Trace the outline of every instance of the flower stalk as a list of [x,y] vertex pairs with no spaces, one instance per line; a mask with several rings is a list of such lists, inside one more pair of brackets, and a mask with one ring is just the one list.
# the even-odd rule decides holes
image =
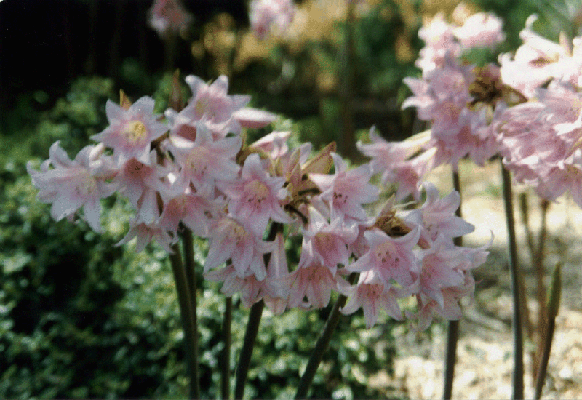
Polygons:
[[547,369],[555,327],[555,320],[558,313],[561,295],[561,266],[559,263],[553,271],[549,300],[548,303],[547,326],[546,333],[544,337],[542,356],[540,362],[536,379],[534,399],[539,400],[541,397],[541,393],[545,380]]
[[[459,320],[453,320],[448,323],[446,354],[445,359],[444,371],[443,399],[447,400],[452,398],[452,392],[456,359],[456,353],[459,334]],[[454,190],[461,196],[461,191],[460,178],[458,170],[453,170],[452,174],[453,186]],[[456,246],[462,246],[462,237],[457,237],[453,239]],[[462,216],[461,208],[462,198],[458,208],[455,213],[458,217]]]
[[263,311],[264,307],[264,302],[261,300],[254,304],[251,308],[246,328],[243,344],[239,358],[236,374],[235,390],[234,394],[236,399],[242,399],[244,394],[244,388],[250,365],[251,358]]
[[[244,388],[250,365],[251,358],[263,311],[265,304],[262,299],[251,306],[249,317],[246,327],[245,335],[243,341],[243,346],[240,354],[236,373],[235,390],[234,394],[236,399],[242,399],[244,394]],[[272,222],[269,229],[267,240],[274,241],[277,233],[283,229],[283,224]],[[271,257],[271,253],[264,254],[264,264],[268,265]]]
[[535,255],[534,268],[536,279],[536,294],[539,306],[538,313],[538,340],[536,354],[533,364],[533,377],[538,375],[541,360],[548,337],[547,336],[549,332],[547,324],[548,320],[548,312],[546,300],[546,289],[544,283],[545,271],[544,267],[545,245],[547,238],[547,214],[550,203],[547,199],[542,199],[540,203],[541,211],[541,224],[538,242],[538,247]]
[[223,345],[224,343],[221,365],[221,393],[222,399],[229,399],[230,395],[230,364],[231,342],[232,341],[231,334],[232,312],[232,297],[227,297],[225,300],[225,312],[223,318]]
[[315,345],[314,349],[299,383],[295,397],[297,399],[301,399],[306,398],[309,388],[325,352],[328,348],[333,333],[338,325],[340,316],[340,309],[346,304],[347,297],[341,294],[334,305],[323,330]]
[[183,263],[180,250],[178,244],[173,244],[171,250],[170,259],[176,287],[185,342],[185,346],[187,365],[189,380],[189,398],[200,398],[200,393],[198,381],[198,370],[197,351],[197,330],[195,314],[192,301],[193,293],[189,289],[189,284],[186,270]]
[[197,290],[195,270],[194,249],[193,236],[192,232],[189,228],[185,228],[183,233],[182,240],[185,262],[185,270],[191,307],[191,318],[194,329],[191,340],[192,346],[191,350],[192,354],[193,365],[192,366],[194,370],[193,376],[194,380],[191,384],[194,388],[194,392],[200,394],[199,383],[199,353],[197,315]]
[[523,337],[522,332],[520,290],[519,292],[520,283],[518,267],[517,248],[515,229],[515,223],[513,211],[513,205],[511,179],[510,171],[506,169],[501,160],[503,188],[503,194],[509,245],[509,263],[510,270],[513,301],[513,331],[514,353],[514,363],[513,380],[512,384],[513,388],[512,397],[515,400],[523,399],[524,388],[523,377]]

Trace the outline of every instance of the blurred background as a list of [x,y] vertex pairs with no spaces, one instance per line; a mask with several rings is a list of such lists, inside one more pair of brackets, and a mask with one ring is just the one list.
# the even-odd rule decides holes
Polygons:
[[[155,245],[136,255],[132,246],[113,247],[127,233],[131,205],[111,198],[104,202],[104,235],[95,234],[83,223],[55,222],[50,219],[49,207],[36,201],[25,166],[29,159],[36,165],[48,156],[48,147],[58,139],[71,156],[90,142],[88,137],[106,128],[105,105],[108,98],[118,103],[120,88],[134,101],[145,95],[155,97],[158,113],[166,108],[175,70],[182,78],[191,73],[209,81],[226,74],[230,79],[230,94],[250,94],[253,105],[281,115],[274,127],[293,131],[298,141],[311,141],[317,148],[336,139],[343,154],[357,161],[354,144],[373,124],[387,140],[400,140],[425,128],[410,110],[401,111],[401,103],[410,93],[402,83],[403,77],[420,75],[414,63],[423,44],[417,35],[423,21],[442,11],[452,21],[479,11],[492,11],[503,19],[507,41],[496,50],[473,55],[476,63],[495,61],[499,53],[516,50],[526,18],[534,12],[541,17],[535,28],[546,38],[556,40],[561,29],[573,37],[580,21],[577,7],[567,2],[544,0],[478,0],[464,3],[463,12],[452,13],[460,3],[452,0],[365,0],[358,3],[347,30],[345,0],[297,0],[298,11],[286,36],[259,41],[249,29],[248,2],[241,0],[183,0],[183,7],[193,16],[186,29],[171,37],[162,37],[148,25],[151,0],[3,0],[0,9],[0,398],[173,398],[186,395],[185,371],[175,290],[165,252]],[[408,329],[385,318],[371,330],[366,330],[361,312],[343,320],[313,387],[314,398],[408,398],[409,394],[387,377],[378,384],[378,371],[389,377],[394,375],[394,359],[399,356],[394,336],[406,336]],[[298,370],[303,367],[329,310],[306,312],[291,311],[277,318],[264,317],[250,376],[249,396],[268,398],[289,398],[299,380]],[[216,286],[206,281],[199,291],[199,314],[201,341],[202,392],[209,398],[218,398],[221,312],[225,306]],[[234,317],[232,366],[242,339],[247,310],[237,307]],[[444,325],[437,325],[425,332],[413,333],[412,346],[428,343]],[[198,262],[203,263],[206,243],[196,241]],[[298,243],[288,243],[290,257],[297,257]],[[345,104],[349,104],[350,122],[345,121]],[[348,89],[344,84],[346,73],[350,76]]]

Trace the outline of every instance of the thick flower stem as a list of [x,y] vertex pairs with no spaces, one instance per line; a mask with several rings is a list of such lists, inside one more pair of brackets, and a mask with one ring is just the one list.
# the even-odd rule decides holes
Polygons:
[[537,375],[535,383],[535,390],[534,399],[537,400],[541,399],[541,394],[545,380],[546,372],[552,345],[555,328],[555,318],[551,318],[547,323],[546,334],[543,343],[542,356],[538,368]]
[[513,400],[520,400],[524,398],[523,367],[523,343],[520,300],[518,261],[517,254],[517,247],[515,231],[515,222],[514,218],[511,179],[510,173],[501,163],[503,186],[503,193],[509,244],[509,256],[513,303],[513,330],[514,360],[513,383],[513,391],[512,396]]
[[222,399],[229,399],[230,395],[230,365],[231,343],[231,333],[232,311],[232,298],[228,296],[225,300],[225,312],[223,318],[223,345],[224,343],[221,365],[221,393]]
[[324,354],[328,347],[333,333],[339,322],[340,314],[340,309],[346,304],[347,297],[343,295],[340,295],[329,316],[324,329],[317,341],[314,349],[309,360],[304,373],[301,378],[295,397],[297,399],[301,399],[306,398],[307,393]]
[[547,320],[546,334],[544,340],[541,360],[536,378],[534,399],[540,399],[542,390],[545,380],[554,333],[555,327],[555,320],[558,314],[561,296],[561,266],[559,263],[553,271],[550,293],[550,297],[547,308],[548,313],[545,317]]
[[[444,371],[443,399],[447,400],[452,398],[452,392],[456,359],[456,353],[459,334],[459,320],[455,321],[449,321],[447,335],[447,343],[445,360]],[[461,194],[460,179],[458,170],[453,170],[452,174],[454,190]],[[454,240],[456,246],[462,246],[462,237],[456,237]],[[456,216],[461,217],[461,204],[459,204],[459,207],[456,211]]]
[[200,393],[198,383],[198,378],[197,359],[194,358],[194,351],[197,347],[197,337],[196,326],[192,303],[192,297],[190,292],[187,274],[183,263],[179,246],[176,244],[172,246],[172,254],[170,254],[170,259],[176,287],[184,336],[187,365],[189,380],[189,398],[200,398]]
[[536,277],[536,295],[538,302],[538,344],[536,352],[536,356],[533,363],[533,377],[537,376],[539,366],[545,345],[548,326],[546,326],[548,312],[546,305],[546,291],[544,283],[545,271],[544,267],[545,247],[545,243],[547,239],[547,214],[550,203],[548,200],[542,199],[540,204],[541,208],[541,225],[539,235],[537,252],[535,254],[534,269]]
[[[264,307],[264,301],[262,300],[252,305],[250,312],[242,347],[237,366],[234,395],[236,399],[242,399],[244,394],[244,388],[248,372],[250,366],[251,358]],[[277,233],[283,230],[283,224],[272,222],[267,237],[268,242],[274,241]],[[271,257],[271,253],[264,254],[264,263],[268,266]]]
[[244,394],[244,387],[249,368],[255,341],[257,335],[264,306],[263,300],[261,300],[252,306],[250,312],[240,356],[236,373],[235,392],[235,399],[242,399]]
[[185,228],[182,239],[185,258],[185,269],[190,297],[190,302],[192,310],[192,314],[191,316],[195,330],[192,334],[192,344],[193,348],[191,350],[192,354],[194,371],[193,375],[195,379],[191,384],[194,388],[194,392],[200,394],[199,383],[199,360],[197,314],[197,290],[195,270],[194,249],[193,237],[192,232],[189,228]]

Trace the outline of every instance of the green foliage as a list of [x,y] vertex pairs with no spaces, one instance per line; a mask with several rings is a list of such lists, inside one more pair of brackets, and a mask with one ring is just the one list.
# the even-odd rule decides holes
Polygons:
[[62,147],[72,155],[76,153],[89,142],[89,137],[101,131],[106,124],[105,103],[108,98],[113,98],[113,84],[111,80],[97,77],[87,77],[76,79],[72,84],[67,96],[56,100],[53,107],[46,111],[38,111],[34,104],[49,104],[48,95],[43,92],[37,92],[32,95],[22,95],[17,102],[17,107],[8,114],[4,129],[0,135],[0,165],[4,165],[8,162],[25,164],[30,157],[46,158],[50,147],[55,141],[60,140]]
[[415,70],[413,60],[405,61],[400,60],[397,56],[398,37],[402,35],[406,37],[413,37],[410,44],[416,55],[423,44],[411,31],[407,33],[400,7],[392,0],[384,0],[368,13],[356,21],[355,31],[356,29],[357,78],[360,83],[357,87],[366,88],[366,93],[385,98],[393,97],[402,84],[402,79],[413,74]]
[[[342,317],[310,390],[311,398],[363,399],[384,397],[385,393],[369,386],[369,377],[391,365],[394,351],[390,346],[393,323],[385,320],[372,329],[366,329],[362,312],[349,317]],[[252,384],[249,394],[253,398],[258,397],[284,399],[294,396],[300,377],[330,311],[331,306],[323,310],[315,311],[290,310],[279,316],[274,316],[267,312],[263,318],[258,338],[258,344],[253,355],[253,368],[249,374],[249,379]]]

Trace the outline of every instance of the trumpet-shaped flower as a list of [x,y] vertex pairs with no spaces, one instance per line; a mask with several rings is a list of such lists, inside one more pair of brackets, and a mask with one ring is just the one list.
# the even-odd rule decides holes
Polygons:
[[250,273],[241,276],[235,268],[231,265],[227,265],[227,266],[218,270],[210,271],[205,273],[204,276],[207,280],[224,283],[220,291],[229,298],[238,292],[241,297],[242,304],[248,308],[262,299],[265,288],[266,281],[257,279],[257,278],[254,274]]
[[493,14],[487,13],[476,13],[465,20],[461,27],[454,29],[454,35],[465,49],[480,47],[492,48],[505,40],[505,36],[502,31],[502,20]]
[[283,223],[288,223],[292,220],[283,210],[280,203],[286,196],[286,191],[283,187],[285,179],[280,177],[271,177],[263,167],[258,154],[251,154],[245,161],[242,170],[241,179],[224,187],[224,192],[228,195],[229,201],[228,210],[248,229],[258,236],[263,234],[270,219]]
[[334,219],[330,224],[319,212],[312,208],[309,214],[309,223],[308,227],[304,232],[301,259],[300,264],[314,260],[326,266],[335,272],[338,264],[347,264],[349,255],[348,245],[355,241],[359,233],[358,226],[354,224],[347,226],[343,225],[339,218]]
[[145,164],[150,164],[150,158],[151,142],[161,136],[167,131],[167,127],[163,124],[157,121],[157,117],[153,114],[154,104],[154,100],[149,97],[142,97],[126,110],[111,101],[106,102],[106,114],[110,125],[105,130],[98,134],[91,137],[94,140],[99,141],[108,147],[112,148],[120,165],[131,158],[135,158]]
[[204,269],[206,271],[216,268],[229,259],[236,272],[240,278],[244,278],[250,274],[254,274],[259,281],[263,280],[266,276],[266,270],[263,258],[263,254],[267,253],[272,250],[272,244],[264,242],[251,232],[247,231],[238,221],[230,217],[225,216],[216,220],[210,230],[210,235],[209,252],[205,262]]
[[40,172],[33,170],[30,163],[26,166],[31,177],[33,185],[39,189],[38,199],[45,203],[52,203],[51,212],[52,217],[57,220],[74,215],[78,209],[84,208],[84,217],[94,231],[100,231],[100,224],[99,220],[101,208],[100,199],[107,197],[112,194],[115,189],[115,185],[107,182],[117,172],[108,158],[103,155],[104,145],[87,146],[78,153],[75,160],[71,161],[66,153],[60,146],[58,141],[51,146],[49,153],[49,159],[42,163]]
[[145,247],[148,244],[154,239],[169,253],[173,253],[171,246],[177,241],[177,237],[171,235],[156,222],[149,224],[135,220],[130,222],[130,229],[124,238],[115,245],[120,246],[127,243],[136,236],[137,239],[136,252],[141,252]]
[[378,196],[378,188],[368,183],[373,172],[372,171],[369,164],[365,164],[359,167],[349,170],[345,161],[337,153],[332,153],[335,167],[335,173],[333,176],[324,174],[314,173],[309,174],[309,178],[318,186],[321,191],[320,198],[329,205],[331,212],[331,219],[340,218],[344,223],[361,222],[365,222],[368,216],[361,205],[375,201]]
[[425,183],[424,186],[426,193],[426,200],[422,207],[412,211],[403,217],[403,221],[408,224],[410,228],[421,227],[421,238],[425,243],[435,241],[438,235],[442,235],[450,239],[468,234],[474,231],[474,226],[454,214],[459,207],[460,203],[460,196],[458,192],[453,191],[443,199],[440,199],[438,189],[431,183]]
[[347,270],[353,272],[358,272],[375,271],[386,285],[391,285],[393,280],[403,287],[408,287],[413,284],[415,280],[414,275],[418,267],[418,261],[413,252],[413,248],[417,245],[421,230],[417,227],[404,236],[395,239],[389,236],[384,232],[376,229],[366,231],[364,235],[369,245],[369,250],[355,262],[347,266]]
[[242,95],[228,95],[228,78],[225,76],[221,76],[212,83],[207,85],[202,79],[191,75],[186,77],[186,82],[190,86],[192,93],[192,97],[186,108],[179,114],[194,121],[198,121],[204,119],[205,123],[216,137],[224,137],[230,132],[239,134],[241,130],[241,126],[233,114],[242,109],[250,100],[250,96]]
[[390,285],[387,285],[380,279],[375,271],[367,271],[360,274],[359,281],[356,286],[342,291],[345,295],[349,296],[347,304],[340,310],[344,315],[352,314],[360,308],[364,309],[363,310],[367,328],[371,328],[376,322],[378,318],[378,313],[380,309],[384,309],[393,318],[397,320],[403,320],[402,313],[397,302],[397,298],[405,296],[405,291],[396,289]]
[[181,167],[180,178],[185,184],[192,183],[197,190],[205,190],[205,187],[214,188],[217,181],[233,181],[237,176],[240,167],[235,163],[234,159],[241,146],[241,137],[224,138],[214,141],[210,132],[203,123],[198,123],[196,138],[194,142],[192,142],[179,136],[173,137],[169,146],[170,151],[175,155],[177,162]]
[[341,279],[332,273],[329,267],[316,263],[310,265],[301,267],[294,271],[288,276],[289,286],[289,293],[288,306],[291,308],[299,307],[306,308],[321,308],[326,307],[329,303],[331,292],[337,285],[337,279]]

